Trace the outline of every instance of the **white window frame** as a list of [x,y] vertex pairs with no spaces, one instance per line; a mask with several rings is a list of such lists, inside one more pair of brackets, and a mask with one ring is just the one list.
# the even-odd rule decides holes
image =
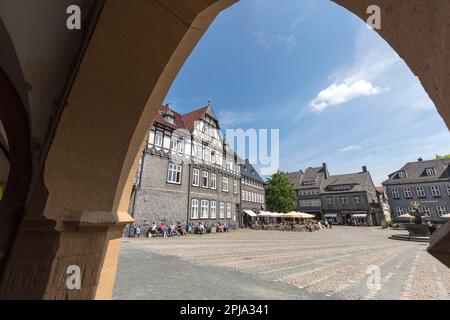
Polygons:
[[224,176],[222,178],[222,191],[225,192],[229,192],[229,178]]
[[219,217],[220,219],[224,219],[225,217],[225,204],[224,202],[220,202],[219,205]]
[[[202,174],[202,188],[206,188],[205,189],[209,188],[209,172],[207,171],[203,171]],[[206,184],[205,186],[205,182],[206,180]]]
[[425,188],[423,187],[416,187],[417,196],[420,198],[425,198],[426,196]]
[[426,168],[426,175],[429,176],[435,176],[436,174],[436,169],[434,168]]
[[400,194],[398,188],[392,188],[391,191],[392,197],[395,199],[400,199]]
[[360,204],[361,203],[361,199],[360,196],[354,196],[355,203]]
[[231,219],[232,217],[232,207],[231,203],[227,203],[226,206],[226,217],[227,219]]
[[192,185],[198,187],[200,186],[200,170],[198,169],[193,169],[192,176]]
[[212,219],[216,219],[217,217],[217,202],[213,200],[212,200],[210,204],[211,205],[210,210],[210,218]]
[[405,187],[403,190],[405,198],[410,199],[413,197],[412,192],[410,187]]
[[209,219],[209,201],[207,200],[201,200],[201,206],[200,215],[200,219]]
[[327,204],[333,204],[333,198],[331,197],[327,197]]
[[422,213],[426,216],[431,217],[431,211],[429,206],[422,206],[421,209]]
[[450,185],[446,185],[447,195],[449,195],[450,197]]
[[439,185],[435,185],[430,187],[431,193],[433,197],[440,197],[441,195],[441,193]]
[[217,188],[217,175],[215,173],[211,173],[211,181],[210,179],[211,188],[212,190],[216,190]]
[[447,214],[447,210],[446,207],[442,206],[437,206],[436,208],[438,216],[440,217],[446,214]]
[[397,216],[397,217],[402,215],[406,212],[404,212],[404,208],[400,207],[398,207],[395,209]]
[[398,175],[400,179],[402,179],[406,178],[406,172],[404,171],[399,171]]
[[155,132],[154,145],[158,147],[162,147],[164,139],[164,132],[159,130],[156,130]]
[[347,202],[347,198],[345,196],[341,196],[339,197],[340,199],[340,203],[342,204],[346,204]]
[[233,180],[233,192],[234,194],[238,194],[238,184],[237,180]]
[[172,163],[169,163],[167,177],[167,183],[174,184],[181,184],[182,174],[182,167],[183,166]]
[[191,204],[191,219],[193,220],[197,220],[199,216],[199,200],[197,199],[192,199]]

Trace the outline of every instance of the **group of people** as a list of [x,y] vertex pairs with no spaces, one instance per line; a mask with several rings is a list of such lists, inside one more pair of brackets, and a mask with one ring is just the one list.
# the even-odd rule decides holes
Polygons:
[[273,222],[269,223],[265,221],[256,221],[252,228],[255,229],[273,230],[292,231],[307,231],[312,232],[318,230],[332,228],[332,223],[326,220],[324,224],[320,222],[309,220],[298,222],[291,221]]
[[215,224],[211,224],[205,223],[201,221],[195,226],[194,231],[194,233],[199,234],[205,234],[210,233],[214,230],[212,229],[215,228],[215,232],[219,233],[222,232],[228,232],[229,230],[229,225],[226,221],[223,225],[220,221]]
[[[227,222],[223,223],[219,222],[210,224],[201,221],[194,225],[190,224],[183,226],[181,222],[177,222],[176,224],[172,223],[171,224],[161,223],[158,225],[154,222],[150,225],[146,233],[146,237],[164,237],[187,236],[188,233],[203,234],[212,233],[214,229],[214,231],[220,233],[229,231],[229,225]],[[133,227],[134,233],[134,237],[141,238],[141,226],[135,225]]]
[[187,232],[185,227],[180,223],[182,222],[177,222],[177,224],[172,223],[168,225],[164,223],[160,223],[158,226],[154,221],[150,226],[147,232],[147,237],[157,236],[166,237],[183,236],[187,236]]

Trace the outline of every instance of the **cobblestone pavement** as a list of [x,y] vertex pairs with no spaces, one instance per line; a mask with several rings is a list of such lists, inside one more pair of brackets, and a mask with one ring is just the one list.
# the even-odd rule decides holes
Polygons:
[[[388,240],[389,235],[396,232],[372,228],[335,227],[330,230],[323,230],[312,233],[294,232],[238,230],[225,234],[193,235],[186,238],[124,239],[114,295],[115,299],[392,299],[450,299],[450,270],[426,252],[427,244]],[[373,279],[373,273],[366,273],[371,266],[379,266],[381,286],[367,286],[368,279]]]

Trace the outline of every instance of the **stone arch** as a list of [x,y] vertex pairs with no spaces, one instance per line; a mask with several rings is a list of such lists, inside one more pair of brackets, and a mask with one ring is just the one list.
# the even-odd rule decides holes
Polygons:
[[[124,225],[132,221],[127,212],[130,198],[132,182],[145,136],[162,101],[184,62],[217,15],[238,0],[183,0],[177,1],[109,0],[105,3],[76,77],[46,160],[43,178],[48,194],[44,207],[40,209],[44,217],[55,224],[51,227],[34,224],[33,230],[46,236],[28,238],[16,252],[15,259],[11,264],[4,296],[9,297],[100,299],[111,298],[122,234]],[[442,59],[441,53],[448,57],[448,48],[441,45],[449,36],[450,6],[447,11],[440,0],[415,0],[394,2],[387,0],[335,1],[363,18],[368,4],[378,3],[386,13],[385,28],[379,32],[405,60],[415,74],[421,78],[425,88],[435,102],[446,123],[450,124],[449,59]],[[53,249],[44,266],[49,269],[49,278],[30,277],[26,282],[19,282],[12,271],[21,268],[33,254],[25,249],[27,241],[35,241]],[[84,274],[81,291],[69,292],[64,281],[67,265],[81,265]],[[424,19],[415,20],[406,26],[415,26],[412,33],[404,24],[409,12],[414,15],[424,14]],[[28,282],[42,281],[41,291],[36,293]],[[422,43],[422,47],[412,51],[411,43]],[[435,26],[447,26],[441,30]],[[430,39],[428,51],[426,39]]]
[[25,82],[15,49],[1,18],[0,21],[0,45],[2,49],[0,53],[0,131],[1,182],[5,188],[0,205],[0,275],[3,271],[3,267],[24,214],[27,197],[32,174],[32,168],[28,101]]

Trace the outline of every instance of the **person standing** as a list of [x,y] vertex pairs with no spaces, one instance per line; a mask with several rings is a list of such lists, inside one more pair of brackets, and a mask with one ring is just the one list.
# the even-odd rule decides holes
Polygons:
[[136,226],[135,232],[138,239],[139,237],[140,239],[140,235],[141,231],[139,226]]

